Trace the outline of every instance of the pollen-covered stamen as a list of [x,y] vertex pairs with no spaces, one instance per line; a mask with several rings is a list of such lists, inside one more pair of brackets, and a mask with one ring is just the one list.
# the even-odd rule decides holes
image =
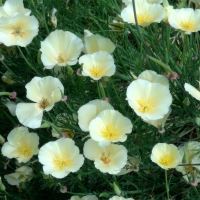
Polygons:
[[103,152],[100,158],[100,159],[103,163],[107,165],[108,164],[111,162],[110,156],[108,154],[104,153]]
[[63,55],[58,55],[56,59],[58,63],[58,64],[62,64],[65,63],[66,60]]
[[90,70],[91,75],[97,78],[98,78],[104,75],[105,73],[105,69],[97,66],[93,66]]
[[18,36],[23,37],[25,33],[24,32],[22,26],[23,25],[16,25],[18,26],[14,26],[11,28],[12,30],[11,34],[14,36]]
[[49,105],[49,103],[47,99],[42,99],[39,103],[39,108],[44,109],[46,109]]

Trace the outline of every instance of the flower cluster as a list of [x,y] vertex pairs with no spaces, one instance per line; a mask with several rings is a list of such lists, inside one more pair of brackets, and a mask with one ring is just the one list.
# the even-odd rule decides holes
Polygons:
[[[39,134],[35,133],[39,128],[45,128],[46,122],[48,127],[56,130],[54,123],[46,121],[46,115],[53,110],[56,104],[61,104],[66,91],[61,79],[50,75],[42,77],[35,76],[25,85],[26,97],[31,102],[25,102],[20,99],[13,105],[10,101],[5,104],[22,126],[16,127],[8,134],[7,141],[2,143],[1,154],[9,159],[15,159],[17,164],[24,164],[13,172],[4,176],[9,184],[17,186],[32,179],[33,171],[31,167],[24,165],[37,156],[36,160],[42,165],[44,175],[50,175],[61,180],[71,173],[77,173],[84,164],[85,159],[92,161],[98,172],[114,175],[122,175],[129,162],[129,150],[126,146],[126,142],[133,132],[134,124],[137,118],[163,132],[165,124],[173,109],[173,98],[170,89],[170,82],[166,75],[160,74],[152,70],[142,70],[125,88],[126,92],[124,100],[132,112],[132,116],[127,117],[127,113],[121,109],[116,110],[114,102],[109,99],[92,99],[84,105],[78,105],[75,117],[77,130],[83,133],[83,143],[80,149],[78,140],[67,135],[58,135],[58,140],[44,142],[39,140]],[[82,80],[88,77],[98,84],[102,84],[105,79],[114,75],[116,71],[116,64],[113,56],[116,46],[110,39],[98,34],[94,34],[88,30],[84,30],[83,39],[70,31],[56,29],[40,42],[40,58],[45,70],[49,72],[60,70],[77,65],[81,67]],[[168,25],[187,34],[200,31],[200,10],[189,8],[173,8],[167,1],[157,0],[135,0],[133,5],[131,0],[122,0],[124,4],[120,17],[126,23],[144,28],[149,25],[163,21]],[[148,154],[152,161],[165,171],[175,169],[182,174],[185,181],[196,186],[200,181],[200,142],[189,141],[178,147],[174,144],[162,143],[157,143]],[[25,47],[32,42],[33,38],[38,34],[39,26],[38,20],[31,14],[31,10],[24,8],[23,0],[7,0],[0,9],[0,42],[6,46],[16,46]],[[184,83],[184,88],[191,96],[200,102],[200,91],[188,83]],[[71,200],[99,200],[94,194],[81,197],[72,195]],[[133,200],[133,198],[125,198],[121,196],[113,196],[108,200]],[[28,128],[37,130],[29,132]]]

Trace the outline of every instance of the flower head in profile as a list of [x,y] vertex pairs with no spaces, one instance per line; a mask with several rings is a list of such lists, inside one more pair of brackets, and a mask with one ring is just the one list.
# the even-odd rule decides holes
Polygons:
[[49,175],[49,174],[57,178],[62,178],[66,177],[69,173],[73,172],[77,172],[80,169],[84,162],[84,157],[79,153],[79,149],[75,144],[73,140],[68,138],[62,138],[55,141],[49,142],[44,145],[40,148],[38,156],[39,160],[39,161],[43,166],[43,170],[45,174]]
[[81,39],[74,34],[68,31],[59,30],[55,30],[49,34],[45,40],[41,42],[41,46],[40,51],[42,52],[41,57],[42,62],[46,69],[51,69],[55,66],[60,66],[62,67],[68,65],[75,65],[81,52],[83,49],[83,44]]
[[155,145],[152,150],[151,157],[152,162],[156,163],[157,165],[166,170],[173,168],[176,168],[181,161],[181,155],[178,149],[175,145],[171,144],[163,143],[159,143]]
[[33,38],[38,34],[39,26],[38,20],[33,16],[27,16],[19,14],[19,15],[13,17],[5,18],[1,18],[0,21],[0,42],[7,46],[18,46],[25,47],[32,42]]
[[20,184],[28,181],[31,180],[32,176],[33,176],[33,172],[32,168],[31,168],[27,166],[24,166],[17,168],[14,173],[6,174],[4,177],[8,183],[9,184],[15,186],[13,185],[18,186],[20,185]]
[[188,83],[185,83],[184,85],[185,91],[186,91],[193,97],[197,100],[200,101],[200,91],[198,90],[194,87]]
[[92,139],[103,144],[107,144],[111,142],[124,142],[127,138],[127,134],[131,134],[133,126],[130,120],[119,112],[115,110],[104,110],[95,118],[91,121],[89,125],[89,129],[90,135]]
[[145,120],[157,120],[162,118],[169,112],[171,103],[172,103],[172,97],[169,90],[169,87],[165,85],[158,83],[153,83],[149,81],[140,79],[137,79],[130,84],[127,89],[127,99],[130,106],[135,112],[136,114]]
[[82,198],[78,196],[73,196],[69,199],[72,200],[98,200],[98,198],[94,195],[87,195],[83,197]]
[[122,168],[126,165],[127,159],[127,149],[122,145],[114,144],[110,144],[106,146],[102,146],[97,142],[91,139],[89,139],[84,145],[84,156],[90,160],[94,161],[94,164],[97,169],[104,173],[115,174],[119,173]]
[[108,200],[135,200],[132,198],[126,198],[118,196],[114,196]]
[[182,173],[183,175],[183,177],[186,181],[187,182],[195,186],[197,186],[200,181],[200,164],[199,166],[200,160],[200,142],[195,141],[191,141],[186,143],[185,144],[180,146],[179,149],[182,158],[181,163],[182,164],[178,166],[177,165],[176,170]]
[[23,0],[6,0],[3,6],[0,7],[0,17],[11,17],[15,16],[19,14],[26,15],[30,15],[31,11],[28,9],[24,8]]
[[191,34],[193,32],[198,32],[200,29],[200,22],[199,24],[200,18],[200,11],[199,9],[195,10],[191,8],[183,8],[179,9],[174,9],[169,13],[168,20],[169,23],[173,28],[178,29],[183,31],[187,34]]
[[22,124],[30,128],[39,128],[41,125],[44,110],[45,111],[49,111],[53,108],[54,104],[60,101],[61,101],[63,93],[64,93],[64,88],[62,84],[59,79],[49,76],[41,78],[39,77],[34,77],[25,87],[27,91],[27,93],[26,97],[30,100],[34,102],[35,103],[18,103],[16,109],[16,115],[21,124]]
[[38,153],[39,138],[37,134],[33,133],[30,133],[27,128],[23,127],[17,127],[19,128],[14,128],[8,135],[7,139],[8,141],[7,142],[3,144],[1,151],[3,155],[11,159],[14,158],[15,158],[19,161],[17,162],[28,162],[32,157]]
[[84,76],[88,76],[93,79],[96,80],[98,80],[105,76],[108,77],[109,77],[115,74],[116,68],[114,61],[113,56],[106,52],[100,51],[92,54],[88,54],[84,55],[79,58],[79,64],[81,64],[83,69],[82,71],[82,75]]
[[95,99],[80,107],[78,111],[78,122],[79,126],[82,130],[86,132],[89,131],[89,125],[91,121],[92,120],[101,112],[104,110],[114,109],[113,108],[107,101],[106,101],[98,99]]
[[100,51],[104,51],[109,53],[113,53],[115,49],[115,44],[108,38],[102,36],[98,34],[94,34],[87,30],[85,30],[84,33],[84,41],[85,49],[85,53],[89,54],[94,53]]
[[[146,1],[148,0],[135,0],[136,12],[137,17],[137,21],[139,25],[144,27],[149,25],[153,23],[157,23],[161,22],[164,17],[164,8],[159,4],[152,4],[148,2]],[[127,7],[124,8],[121,13],[121,17],[123,20],[125,22],[133,24],[136,24],[134,15],[133,10],[133,5],[131,4],[127,4]]]

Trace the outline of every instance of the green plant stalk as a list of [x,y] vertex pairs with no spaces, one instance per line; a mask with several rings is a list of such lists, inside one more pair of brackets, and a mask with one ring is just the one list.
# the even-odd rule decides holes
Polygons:
[[167,170],[165,170],[165,184],[167,196],[167,199],[170,200],[169,190],[169,186],[167,174]]

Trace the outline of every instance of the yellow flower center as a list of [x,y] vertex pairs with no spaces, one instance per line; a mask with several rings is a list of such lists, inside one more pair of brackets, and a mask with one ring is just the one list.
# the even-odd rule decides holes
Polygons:
[[105,70],[102,68],[97,66],[93,66],[89,71],[92,76],[96,78],[102,77],[105,73]]
[[15,37],[19,37],[17,36],[21,37],[25,37],[27,33],[24,31],[27,29],[25,29],[27,25],[26,22],[22,21],[18,22],[13,25],[10,25],[9,27],[11,34]]
[[137,101],[138,105],[138,110],[142,113],[149,113],[153,112],[154,108],[154,103],[148,100],[139,100]]
[[106,138],[105,139],[110,141],[118,139],[120,135],[119,131],[116,127],[111,124],[107,124],[109,125],[106,125],[102,131],[102,137]]
[[170,166],[174,161],[174,156],[172,155],[167,154],[169,155],[164,155],[164,156],[160,158],[159,163],[164,166]]
[[66,168],[71,166],[72,162],[71,160],[64,158],[60,158],[58,157],[57,159],[57,157],[53,160],[54,166],[57,170],[64,170]]
[[137,17],[138,24],[142,26],[146,26],[153,22],[153,17],[147,13],[141,13],[143,14],[138,14]]
[[180,24],[181,29],[185,30],[183,31],[187,31],[191,32],[195,30],[196,26],[196,24],[192,21],[182,21]]
[[66,59],[65,59],[63,55],[60,54],[56,59],[59,65],[60,64],[64,64]]
[[46,109],[49,105],[49,104],[48,100],[44,98],[45,99],[42,99],[39,103],[39,108],[42,109]]
[[30,157],[32,154],[32,149],[30,148],[31,147],[26,144],[24,144],[20,146],[17,150],[18,154],[24,157]]
[[100,156],[100,160],[105,164],[108,165],[111,161],[110,156],[108,155],[105,154],[107,153],[102,153],[101,158]]

